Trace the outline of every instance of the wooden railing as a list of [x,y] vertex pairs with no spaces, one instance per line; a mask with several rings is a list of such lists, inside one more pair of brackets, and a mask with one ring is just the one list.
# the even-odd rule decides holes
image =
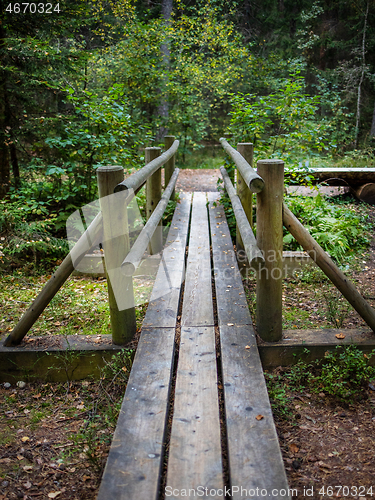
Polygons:
[[[224,149],[231,157],[237,168],[237,194],[224,167],[220,169],[223,177],[225,188],[231,200],[237,223],[237,253],[244,249],[250,266],[257,272],[256,311],[257,332],[264,341],[271,342],[282,340],[282,283],[283,271],[282,267],[283,249],[283,225],[287,228],[297,241],[338,289],[375,333],[375,311],[338,267],[291,212],[283,201],[284,185],[284,162],[276,159],[262,160],[257,161],[257,172],[252,168],[253,156],[253,145],[249,143],[239,143],[236,151],[223,137],[220,141]],[[252,201],[253,193],[257,193],[256,220],[256,240],[251,229],[252,223]]]
[[[180,143],[172,136],[166,136],[165,141],[166,151],[161,155],[161,147],[145,148],[145,166],[125,179],[123,167],[118,166],[100,167],[97,172],[100,203],[101,211],[83,234],[16,325],[3,344],[8,347],[18,345],[86,254],[100,243],[104,241],[104,256],[107,279],[113,344],[122,345],[130,341],[136,331],[136,324],[132,278],[132,274],[139,263],[146,247],[150,243],[150,253],[159,253],[162,248],[162,232],[157,229],[169,199],[174,197],[174,190],[179,170],[175,168],[175,154]],[[127,224],[126,203],[146,184],[146,216],[148,220],[133,246],[131,251]],[[114,270],[120,270],[124,261],[121,284],[129,302],[124,310],[118,307],[110,276]],[[165,182],[167,186],[162,197],[161,168],[165,164]]]

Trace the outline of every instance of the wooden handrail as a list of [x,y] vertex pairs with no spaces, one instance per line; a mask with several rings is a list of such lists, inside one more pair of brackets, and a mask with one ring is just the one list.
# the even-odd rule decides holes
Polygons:
[[220,167],[220,172],[221,172],[226,190],[230,198],[237,223],[237,225],[241,234],[243,244],[250,266],[255,270],[259,270],[265,263],[265,261],[262,253],[258,247],[256,240],[240,200],[230,179],[225,167]]
[[[14,346],[19,344],[53,298],[68,278],[73,271],[76,265],[81,261],[85,254],[97,245],[103,238],[103,216],[101,211],[79,239],[75,245],[49,280],[16,325],[12,331],[4,342],[4,346],[9,347]],[[179,141],[175,140],[170,148],[157,158],[148,163],[145,167],[136,172],[120,183],[116,181],[115,185],[108,194],[114,190],[115,193],[126,190],[133,189],[136,194],[139,190],[154,173],[174,156],[179,146]],[[178,170],[173,176],[173,187],[168,198],[169,199],[176,182],[178,174]],[[135,329],[135,314],[132,321],[131,331]],[[169,174],[171,171],[171,167],[169,167]],[[127,319],[126,323],[130,323]]]
[[255,171],[243,157],[240,153],[233,148],[224,138],[219,138],[220,142],[226,152],[230,155],[232,159],[235,163],[249,189],[254,193],[259,193],[263,190],[264,186],[264,181]]
[[132,189],[137,192],[140,187],[146,182],[148,178],[167,162],[177,151],[179,145],[179,141],[175,140],[170,148],[158,157],[153,160],[146,165],[145,166],[128,177],[123,181],[117,185],[114,192],[118,192],[123,190]]
[[167,205],[170,199],[176,183],[179,172],[179,168],[176,168],[158,204],[144,227],[132,247],[130,251],[122,263],[121,266],[123,274],[127,276],[132,276],[136,270],[140,263],[143,255],[163,215]]

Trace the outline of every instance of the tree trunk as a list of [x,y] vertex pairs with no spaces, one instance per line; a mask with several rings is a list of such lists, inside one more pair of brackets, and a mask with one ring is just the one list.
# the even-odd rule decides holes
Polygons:
[[355,148],[357,148],[359,131],[360,118],[361,96],[362,86],[364,77],[365,69],[365,44],[366,36],[367,22],[369,7],[369,2],[367,2],[367,6],[365,15],[364,26],[362,41],[362,66],[361,75],[358,87],[357,96],[357,111],[356,115],[355,138]]
[[14,143],[13,141],[10,145],[10,156],[12,168],[12,171],[14,179],[14,184],[17,189],[20,187],[20,174],[16,148]]
[[372,124],[371,126],[370,135],[371,137],[375,137],[375,104],[374,107],[372,120]]
[[[8,122],[6,100],[6,81],[5,72],[1,70],[0,75],[0,199],[4,198],[10,187],[10,168],[6,133],[5,133]],[[3,52],[5,43],[6,34],[2,23],[0,23],[0,51]]]
[[[157,112],[162,120],[162,123],[156,135],[156,140],[159,141],[168,133],[167,124],[169,113],[169,108],[168,95],[166,89],[167,89],[168,75],[170,63],[170,49],[168,39],[161,45],[161,49],[164,71],[161,77],[161,88],[158,89],[161,97]],[[162,0],[162,14],[165,22],[165,26],[167,29],[169,25],[173,7],[173,0]]]

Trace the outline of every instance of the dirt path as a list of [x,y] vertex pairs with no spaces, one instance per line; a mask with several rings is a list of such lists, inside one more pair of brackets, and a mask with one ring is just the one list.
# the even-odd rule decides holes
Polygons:
[[186,192],[203,191],[217,191],[217,179],[221,178],[220,169],[184,169],[180,171],[176,186],[176,190],[180,192],[182,191]]

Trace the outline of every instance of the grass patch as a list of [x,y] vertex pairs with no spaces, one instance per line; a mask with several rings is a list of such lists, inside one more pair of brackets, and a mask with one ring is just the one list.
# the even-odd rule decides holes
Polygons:
[[207,146],[194,150],[188,150],[184,153],[179,151],[177,154],[176,166],[183,169],[217,169],[225,163],[225,154],[221,146],[211,145],[213,146]]
[[[58,334],[63,335],[90,335],[107,334],[111,333],[107,289],[107,283],[105,279],[82,276],[71,276],[53,299],[30,331],[30,335],[42,336]],[[0,312],[2,318],[0,322],[0,333],[6,333],[10,332],[49,279],[51,275],[34,276],[26,274],[22,271],[15,271],[11,274],[2,274],[2,286],[0,292]],[[137,327],[141,325],[146,310],[148,298],[152,288],[151,284],[141,283],[135,289],[136,300],[144,302],[136,307]]]

